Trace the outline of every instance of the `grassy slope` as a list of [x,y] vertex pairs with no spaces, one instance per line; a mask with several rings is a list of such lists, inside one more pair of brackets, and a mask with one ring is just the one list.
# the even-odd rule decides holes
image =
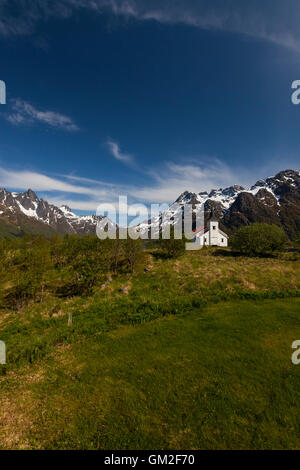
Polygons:
[[43,223],[39,221],[33,219],[29,219],[25,216],[19,215],[18,220],[6,218],[1,217],[0,224],[0,238],[8,237],[9,238],[21,237],[25,235],[44,235],[45,237],[49,237],[55,234],[55,230]]
[[[299,262],[278,260],[254,260],[208,257],[193,253],[178,262],[154,261],[151,273],[116,279],[107,289],[85,299],[61,300],[49,296],[43,304],[32,305],[23,311],[1,314],[0,335],[7,343],[9,349],[7,373],[1,377],[0,412],[0,440],[2,448],[178,448],[300,448],[300,368],[291,364],[291,343],[300,337],[300,299],[292,298],[269,300],[231,300],[230,296],[265,296],[289,289],[300,290]],[[128,285],[131,289],[127,297],[119,293],[120,285]],[[73,312],[73,327],[67,327],[67,312]],[[229,300],[215,304],[211,301],[221,300],[224,295]]]

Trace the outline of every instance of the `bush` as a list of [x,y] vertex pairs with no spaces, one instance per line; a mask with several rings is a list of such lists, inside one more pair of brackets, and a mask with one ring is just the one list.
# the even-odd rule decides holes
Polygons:
[[283,249],[287,241],[286,235],[282,228],[275,225],[270,225],[262,223],[256,223],[242,228],[231,238],[231,246],[234,251],[250,256],[256,256],[269,255],[275,252]]
[[4,293],[3,305],[9,308],[14,308],[19,309],[30,300],[43,301],[46,279],[47,274],[51,266],[50,254],[47,245],[38,240],[31,241],[31,246],[27,246],[22,249],[17,250],[12,261],[12,265],[11,272],[13,273],[13,277],[10,288]]
[[298,233],[295,238],[294,240],[294,244],[299,250],[300,248],[300,233]]
[[160,239],[159,244],[160,249],[164,257],[169,258],[177,258],[183,254],[184,254],[185,250],[185,245],[186,241],[184,238],[180,239],[175,239],[174,229],[173,226],[170,230],[170,239]]
[[133,273],[138,263],[142,263],[144,257],[143,254],[143,244],[141,239],[136,240],[130,239],[132,238],[127,238],[127,239],[123,241],[122,246],[125,259],[126,262],[129,269],[131,273]]
[[[86,294],[90,293],[95,284],[103,279],[106,273],[110,270],[112,256],[111,258],[110,247],[105,241],[101,241],[96,237],[91,235],[80,238],[78,237],[71,237],[67,240],[66,255],[70,271],[74,274],[73,285],[73,294]],[[68,291],[70,286],[66,286]]]

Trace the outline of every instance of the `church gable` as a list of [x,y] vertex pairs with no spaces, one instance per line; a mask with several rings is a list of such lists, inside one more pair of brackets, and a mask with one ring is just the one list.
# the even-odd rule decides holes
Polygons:
[[228,247],[228,235],[219,228],[219,221],[213,217],[209,221],[206,227],[198,232],[195,237],[195,243],[205,246],[215,246]]

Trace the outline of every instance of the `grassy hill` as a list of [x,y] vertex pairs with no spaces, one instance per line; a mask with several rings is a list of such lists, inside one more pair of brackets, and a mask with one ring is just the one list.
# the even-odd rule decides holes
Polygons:
[[41,235],[49,237],[55,234],[55,230],[47,225],[33,218],[29,218],[22,214],[12,214],[8,212],[5,216],[2,215],[0,222],[0,238],[9,237],[21,237],[25,235]]
[[[60,296],[54,286],[65,281],[55,270],[48,270],[43,299],[30,301],[18,309],[7,308],[0,311],[0,339],[7,343],[7,366],[1,366],[0,387],[0,444],[2,448],[139,449],[223,449],[300,448],[300,368],[291,363],[291,343],[300,337],[300,266],[298,254],[283,254],[276,258],[253,259],[229,256],[225,253],[207,250],[200,252],[189,252],[177,260],[164,260],[155,253],[145,252],[143,261],[134,274],[120,272],[104,283],[102,276],[88,295]],[[13,280],[8,276],[2,284],[2,290],[10,289]]]

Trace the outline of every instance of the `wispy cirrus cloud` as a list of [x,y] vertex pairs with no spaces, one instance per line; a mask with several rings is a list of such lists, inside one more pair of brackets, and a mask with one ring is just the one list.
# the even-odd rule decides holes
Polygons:
[[66,178],[62,179],[51,177],[39,172],[22,170],[12,170],[0,167],[0,187],[10,188],[14,188],[17,190],[21,190],[31,188],[37,191],[43,191],[71,193],[89,195],[87,194],[94,195],[93,190],[89,190],[88,186],[77,185],[69,183]]
[[107,146],[112,156],[116,159],[126,164],[132,165],[134,163],[134,159],[133,155],[122,152],[119,144],[115,141],[111,139],[108,139],[106,143]]
[[230,167],[217,158],[208,158],[202,157],[197,160],[194,159],[186,163],[181,163],[167,162],[162,167],[150,170],[148,175],[152,177],[152,184],[139,188],[135,188],[135,197],[141,200],[146,200],[150,202],[157,203],[165,202],[170,203],[177,199],[185,190],[197,193],[227,187],[236,184],[247,186],[254,183],[251,176],[255,176],[244,173],[238,169],[234,169]]
[[4,117],[12,124],[17,126],[18,125],[41,123],[49,126],[55,128],[71,132],[78,131],[79,127],[75,124],[71,118],[60,113],[52,111],[46,110],[39,110],[29,103],[23,100],[19,99],[12,99],[11,102],[11,112],[4,114]]
[[[145,175],[149,183],[142,185],[129,185],[125,183],[108,183],[100,180],[87,178],[74,175],[47,175],[38,171],[12,170],[0,166],[0,186],[10,190],[22,191],[31,188],[50,202],[59,205],[66,204],[75,210],[95,212],[99,204],[108,202],[113,204],[117,202],[120,195],[127,196],[130,203],[141,203],[145,204],[158,203],[173,203],[184,190],[199,192],[215,188],[228,186],[237,183],[245,183],[246,178],[241,178],[240,172],[232,170],[220,161],[211,159],[210,163],[200,162],[194,162],[187,164],[180,164],[169,163],[160,168],[148,171]],[[249,183],[253,183],[252,177],[248,175]]]
[[265,40],[300,51],[300,34],[298,23],[300,9],[299,0],[263,0],[253,0],[249,2],[238,0],[176,0],[133,0],[0,0],[0,35],[21,35],[33,33],[38,22],[54,18],[66,18],[83,9],[99,14],[109,13],[124,19],[134,19],[138,21],[154,21],[171,24],[181,23],[203,29],[210,29],[231,32]]
[[[116,204],[120,195],[127,196],[129,203],[142,203],[148,205],[152,203],[172,203],[186,190],[197,193],[214,189],[229,187],[234,184],[240,184],[247,188],[253,184],[259,179],[268,177],[282,170],[282,158],[273,158],[272,163],[267,166],[263,163],[261,168],[255,168],[252,172],[235,166],[230,166],[216,158],[202,156],[197,158],[183,160],[179,163],[169,162],[161,164],[157,167],[144,170],[144,174],[137,184],[133,185],[118,181],[112,182],[107,182],[100,180],[72,174],[46,174],[40,171],[17,169],[11,169],[6,165],[0,164],[0,186],[9,190],[22,191],[30,188],[38,192],[41,197],[56,205],[66,204],[75,210],[84,211],[95,213],[99,204],[105,203]],[[286,167],[297,169],[299,165],[299,159],[290,157],[285,163]]]

